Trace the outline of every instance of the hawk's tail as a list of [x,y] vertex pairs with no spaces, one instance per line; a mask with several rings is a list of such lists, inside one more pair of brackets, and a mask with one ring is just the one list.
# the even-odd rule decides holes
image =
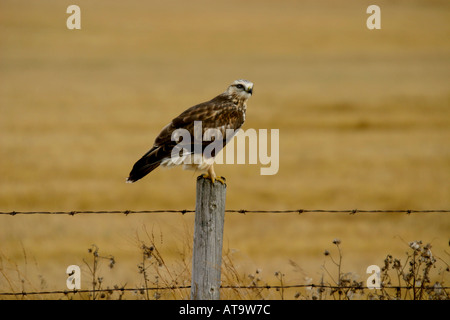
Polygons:
[[167,157],[167,153],[164,147],[155,147],[150,150],[140,159],[135,163],[126,181],[127,183],[131,183],[135,182],[139,180],[148,174],[159,166],[164,158]]

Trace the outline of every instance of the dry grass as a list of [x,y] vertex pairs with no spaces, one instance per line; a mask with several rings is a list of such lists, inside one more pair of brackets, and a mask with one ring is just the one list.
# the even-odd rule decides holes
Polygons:
[[[409,248],[405,256],[397,258],[390,254],[378,265],[381,270],[379,288],[373,289],[368,288],[368,281],[356,273],[344,269],[344,256],[340,238],[332,241],[335,247],[333,251],[325,250],[323,264],[317,268],[320,278],[311,278],[296,261],[289,260],[289,272],[279,271],[269,274],[258,268],[252,272],[243,271],[241,267],[236,265],[233,250],[225,249],[223,253],[222,270],[221,299],[260,300],[289,299],[314,300],[450,300],[450,292],[447,281],[450,270],[450,265],[433,251],[431,244],[423,245],[421,241],[414,241],[406,244]],[[82,290],[47,290],[47,280],[41,274],[32,281],[24,272],[22,268],[29,269],[26,252],[23,252],[24,263],[21,267],[4,256],[0,257],[0,274],[4,282],[3,291],[16,294],[1,295],[1,298],[24,299],[48,299],[117,300],[130,299],[139,300],[186,299],[190,298],[192,248],[187,241],[181,251],[176,252],[177,258],[168,263],[162,253],[164,245],[162,235],[149,234],[145,229],[145,239],[136,238],[137,248],[140,255],[140,261],[134,268],[134,283],[114,283],[117,279],[112,271],[118,262],[113,255],[105,255],[95,243],[87,250],[88,256],[82,259]]]
[[[249,102],[246,128],[280,128],[280,172],[274,176],[259,176],[259,165],[219,165],[216,171],[228,178],[227,205],[229,209],[287,209],[296,208],[351,209],[419,209],[450,208],[450,94],[448,87],[450,76],[449,1],[377,1],[382,9],[382,31],[368,31],[365,27],[367,1],[287,1],[282,4],[265,1],[218,1],[212,4],[201,1],[181,1],[112,3],[105,1],[78,1],[82,11],[82,31],[68,31],[65,26],[67,1],[5,1],[0,4],[0,211],[187,209],[193,209],[195,174],[178,170],[157,170],[140,182],[129,186],[124,181],[135,160],[145,152],[162,126],[184,109],[221,92],[230,81],[243,77],[255,82],[255,93]],[[226,216],[225,243],[233,253],[233,263],[240,272],[253,274],[257,268],[270,275],[295,261],[311,278],[320,279],[317,269],[331,238],[340,238],[347,247],[346,269],[364,275],[367,266],[384,259],[387,251],[396,258],[404,253],[404,242],[421,239],[440,252],[447,250],[450,220],[446,214],[414,215],[315,215],[231,214]],[[136,236],[146,227],[163,235],[166,263],[179,259],[178,250],[190,238],[184,235],[193,228],[193,215],[157,214],[152,215],[49,217],[0,216],[0,238],[2,259],[20,268],[23,278],[43,276],[50,290],[65,287],[65,268],[79,259],[93,243],[119,261],[110,276],[117,285],[135,282],[135,266],[141,258],[136,250]]]

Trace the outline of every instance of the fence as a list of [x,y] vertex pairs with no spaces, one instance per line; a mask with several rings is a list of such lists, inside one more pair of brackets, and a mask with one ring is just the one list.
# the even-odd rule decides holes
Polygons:
[[[35,291],[7,292],[0,292],[0,296],[22,296],[45,295],[54,295],[61,294],[65,295],[72,294],[81,294],[85,293],[87,294],[94,293],[131,292],[136,292],[159,291],[181,289],[191,289],[193,286],[168,286],[166,287],[129,288],[118,288],[98,289],[94,290],[90,289],[76,290]],[[373,289],[366,286],[329,285],[311,284],[295,284],[293,285],[262,285],[258,286],[256,285],[248,286],[228,285],[220,286],[220,289],[228,289],[271,290],[280,290],[300,288],[316,289],[314,288],[322,289],[343,290],[347,289],[358,290],[364,290]],[[403,289],[408,290],[412,290],[413,286],[384,286],[377,290],[384,290],[388,289],[399,290]],[[440,290],[449,290],[450,287],[441,285]],[[431,288],[425,287],[425,289],[431,289],[436,290],[436,288]]]
[[[307,213],[346,213],[352,215],[356,214],[375,213],[393,213],[404,214],[421,213],[419,214],[428,213],[450,213],[450,210],[444,210],[440,209],[432,210],[434,209],[422,210],[401,209],[395,210],[381,210],[377,209],[373,210],[349,209],[344,210],[322,209],[300,209],[278,210],[267,210],[227,209],[226,208],[225,213],[239,213],[243,214],[252,213],[294,213],[298,214]],[[80,214],[122,214],[126,215],[135,214],[169,213],[179,213],[183,214],[190,213],[195,213],[195,210],[187,209],[174,210],[170,209],[162,209],[160,210],[140,210],[136,211],[132,210],[110,210],[88,211],[6,211],[0,212],[0,215],[9,215],[13,216],[18,215],[41,214],[48,215],[68,215],[72,216]]]
[[[350,214],[389,213],[411,214],[416,213],[426,214],[437,213],[450,213],[450,210],[414,210],[410,209],[394,210],[363,210],[355,209],[345,210],[307,209],[283,210],[248,210],[244,209],[234,210],[225,209],[225,203],[226,185],[218,182],[214,184],[209,180],[201,177],[197,180],[196,210],[144,210],[140,211],[124,210],[109,211],[105,210],[95,211],[22,211],[0,212],[0,215],[24,215],[37,214],[60,215],[95,214],[120,214],[179,213],[183,214],[195,212],[195,219],[191,286],[148,287],[142,288],[121,288],[90,290],[73,290],[22,292],[0,292],[0,296],[21,296],[34,295],[91,293],[134,292],[182,289],[191,289],[191,299],[210,300],[220,299],[220,289],[281,290],[296,288],[313,288],[334,290],[340,292],[345,289],[352,290],[359,290],[370,289],[361,283],[355,282],[350,285],[344,285],[339,281],[339,285],[311,284],[283,285],[265,285],[261,286],[255,285],[247,286],[221,285],[221,271],[224,217],[225,213],[238,213],[242,214],[253,213],[293,213],[297,214],[310,213],[346,213]],[[398,291],[404,289],[413,291],[413,297],[416,298],[416,285],[402,286],[381,286],[381,290],[393,289]],[[419,290],[443,290],[445,298],[450,298],[447,291],[450,287],[439,286],[438,288],[426,286],[422,283]]]

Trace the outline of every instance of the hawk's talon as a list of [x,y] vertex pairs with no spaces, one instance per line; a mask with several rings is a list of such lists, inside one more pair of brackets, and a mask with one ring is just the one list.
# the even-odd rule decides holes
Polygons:
[[202,177],[202,178],[212,180],[210,181],[214,184],[216,180],[224,185],[226,185],[226,181],[225,177],[221,176],[220,177],[214,176],[216,177],[212,177],[208,174],[206,173],[199,176],[199,178]]
[[224,185],[226,185],[226,181],[225,177],[221,176],[220,177],[216,177],[216,178],[215,180],[223,184]]

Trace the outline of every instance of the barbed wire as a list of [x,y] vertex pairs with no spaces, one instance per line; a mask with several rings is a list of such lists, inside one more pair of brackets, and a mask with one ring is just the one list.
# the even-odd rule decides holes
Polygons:
[[[450,209],[430,209],[424,210],[402,209],[389,209],[385,210],[381,209],[366,210],[362,209],[345,209],[341,210],[327,209],[299,209],[277,210],[258,210],[236,209],[228,209],[224,212],[231,213],[239,213],[243,214],[252,213],[295,213],[299,214],[306,213],[345,213],[353,215],[359,213],[403,213],[407,214],[416,213],[450,213]],[[176,210],[168,209],[162,209],[160,210],[109,210],[87,211],[83,210],[79,211],[78,210],[66,211],[4,211],[0,212],[0,215],[9,215],[13,216],[18,215],[44,214],[51,215],[68,215],[73,216],[79,214],[122,214],[126,215],[133,214],[167,213],[179,213],[183,214],[196,212],[195,210],[189,209]]]
[[[380,209],[369,210],[357,209],[346,209],[342,210],[326,209],[299,209],[277,210],[258,210],[236,209],[228,209],[224,212],[245,214],[250,213],[274,213],[278,214],[285,213],[294,213],[298,214],[307,213],[346,213],[352,215],[362,213],[400,213],[404,214],[419,213],[450,213],[449,209],[428,209],[424,210],[402,209],[391,209],[386,210]],[[62,294],[64,295],[82,293],[88,294],[122,292],[139,292],[164,290],[191,289],[190,285],[184,286],[149,287],[145,288],[121,288],[117,287],[104,289],[68,290],[44,291],[38,291],[4,292],[0,292],[0,296],[17,296]],[[122,214],[126,215],[133,214],[166,213],[179,213],[183,214],[196,212],[191,209],[174,210],[170,209],[162,209],[160,210],[102,210],[94,211],[90,210],[74,211],[6,211],[0,212],[0,215],[29,215],[33,214],[54,215],[68,215],[73,216],[79,214]],[[224,285],[219,288],[226,289],[268,290],[275,289],[275,290],[297,288],[319,288],[337,290],[344,289],[365,290],[370,288],[364,286],[356,285],[347,286],[339,285],[297,284],[292,285],[253,285],[249,286],[241,285]],[[405,289],[427,289],[434,290],[435,288],[431,286],[418,287],[408,286],[383,286],[379,289],[394,289],[398,290]],[[439,290],[449,290],[450,287],[439,286]]]
[[[150,287],[132,288],[119,287],[103,289],[84,289],[45,291],[34,291],[26,292],[28,291],[14,292],[0,292],[0,296],[16,296],[39,295],[62,294],[66,295],[71,294],[77,294],[90,293],[95,294],[102,293],[125,292],[132,292],[141,293],[147,291],[158,291],[184,289],[190,289],[191,285],[187,285],[183,286]],[[366,290],[371,290],[375,288],[359,285],[336,285],[314,284],[294,284],[292,285],[252,285],[248,286],[242,285],[224,285],[220,286],[220,289],[230,289],[265,290],[274,290],[300,288],[311,288],[309,289],[317,288],[338,290],[341,289]],[[383,286],[375,289],[379,290],[393,289],[397,290],[406,289],[410,290],[415,289],[428,289],[435,290],[433,286],[414,287],[412,286]],[[438,290],[449,290],[450,287],[446,286],[439,286]]]

